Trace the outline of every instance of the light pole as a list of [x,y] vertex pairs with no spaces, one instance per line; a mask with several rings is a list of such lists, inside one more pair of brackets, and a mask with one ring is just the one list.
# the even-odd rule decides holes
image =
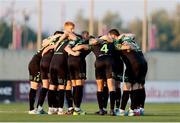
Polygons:
[[37,39],[37,49],[40,49],[41,47],[42,33],[42,0],[38,0],[38,26]]
[[142,40],[142,50],[144,54],[147,50],[147,40],[146,42],[147,38],[147,0],[144,0],[144,15],[142,29],[142,34],[143,32],[142,37],[143,35]]
[[89,34],[92,35],[93,35],[94,31],[94,0],[90,0],[89,14]]

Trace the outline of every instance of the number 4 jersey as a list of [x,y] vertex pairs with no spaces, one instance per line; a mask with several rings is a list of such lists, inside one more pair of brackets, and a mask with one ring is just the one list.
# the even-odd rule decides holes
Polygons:
[[96,58],[106,55],[110,55],[109,56],[113,55],[114,50],[115,48],[113,43],[109,43],[105,41],[101,41],[99,42],[95,45],[91,45],[90,47],[91,51],[95,54]]

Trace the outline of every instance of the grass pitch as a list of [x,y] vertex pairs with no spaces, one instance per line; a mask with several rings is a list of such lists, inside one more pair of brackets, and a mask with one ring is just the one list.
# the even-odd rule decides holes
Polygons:
[[[175,103],[171,104],[170,103],[166,104],[146,104],[145,109],[145,116],[136,116],[132,117],[124,116],[123,117],[117,116],[110,116],[106,115],[104,116],[100,116],[94,115],[94,112],[98,109],[96,103],[83,103],[82,105],[82,109],[86,111],[89,114],[82,116],[71,116],[63,115],[65,116],[51,115],[29,115],[27,112],[28,108],[28,104],[26,103],[18,103],[4,104],[0,103],[0,121],[3,122],[180,122],[180,104]],[[47,105],[45,105],[45,109],[47,110]]]

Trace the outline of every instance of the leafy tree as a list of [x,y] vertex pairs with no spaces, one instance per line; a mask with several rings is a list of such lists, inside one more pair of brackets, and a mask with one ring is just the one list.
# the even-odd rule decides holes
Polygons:
[[105,24],[106,25],[108,30],[114,28],[118,29],[118,30],[122,31],[122,20],[118,13],[114,13],[110,11],[107,11],[102,20],[103,24]]
[[171,44],[174,38],[173,34],[173,30],[171,20],[169,17],[168,13],[164,10],[161,10],[157,11],[153,13],[152,14],[152,24],[155,24],[157,28],[157,41],[159,41],[159,49],[162,50],[166,50],[164,51],[171,50],[172,52],[173,48],[171,45]]
[[172,22],[173,26],[173,31],[174,39],[172,43],[172,45],[175,51],[180,51],[180,4],[178,4],[176,8],[175,15],[174,13],[173,20],[173,24]]
[[127,28],[129,33],[130,32],[136,34],[136,38],[139,45],[141,46],[142,38],[142,20],[141,20],[137,18],[129,22]]
[[8,48],[10,44],[11,42],[12,44],[12,32],[11,28],[5,21],[1,20],[0,23],[0,47],[3,48]]
[[29,27],[24,25],[23,27],[22,25],[22,45],[21,43],[22,47],[27,47],[28,43],[33,42],[31,43],[35,43],[37,40],[37,36],[36,32]]
[[77,30],[79,33],[84,30],[88,30],[88,19],[84,17],[82,9],[80,9],[77,13],[77,15],[75,17],[75,22]]

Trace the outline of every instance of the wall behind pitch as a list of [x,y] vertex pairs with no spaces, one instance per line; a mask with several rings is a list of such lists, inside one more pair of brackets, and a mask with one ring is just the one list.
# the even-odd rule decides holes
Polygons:
[[[180,64],[179,66],[180,60],[180,53],[168,52],[150,52],[146,54],[146,57],[148,61],[148,70],[147,77],[146,79],[150,81],[180,81]],[[0,80],[28,80],[28,64],[35,52],[23,50],[18,50],[20,51],[14,50],[4,50],[0,49]],[[92,53],[86,58],[87,62],[87,79],[90,80],[95,80],[94,64],[95,58],[93,53]]]
[[18,50],[2,50],[1,48],[0,53],[0,80],[27,80],[29,78],[28,75],[28,64],[30,60],[35,52],[22,50],[16,51]]

